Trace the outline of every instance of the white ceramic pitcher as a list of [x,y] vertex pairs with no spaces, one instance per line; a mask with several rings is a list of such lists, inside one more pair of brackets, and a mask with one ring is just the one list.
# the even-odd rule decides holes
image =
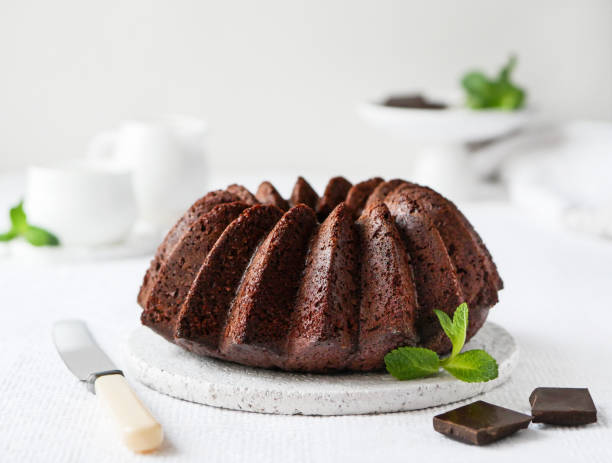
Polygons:
[[158,228],[166,228],[172,225],[183,212],[199,197],[206,191],[206,170],[205,159],[207,128],[205,121],[193,118],[180,116],[168,116],[148,120],[128,121],[122,123],[117,129],[99,134],[91,142],[88,153],[89,157],[99,161],[126,168],[132,171],[134,192],[139,211],[139,219]]

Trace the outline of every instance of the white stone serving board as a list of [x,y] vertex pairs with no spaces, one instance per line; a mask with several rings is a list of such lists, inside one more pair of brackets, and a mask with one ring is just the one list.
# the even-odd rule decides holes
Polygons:
[[518,362],[519,350],[514,338],[501,326],[488,322],[464,349],[485,348],[499,363],[499,378],[483,383],[467,383],[459,381],[443,371],[434,377],[400,382],[386,373],[354,373],[322,375],[292,373],[248,367],[218,360],[196,356],[168,342],[145,327],[140,327],[130,335],[127,346],[127,373],[153,389],[165,394],[189,401],[222,408],[272,414],[339,415],[381,413],[413,410],[442,405],[466,399],[495,388],[507,380]]

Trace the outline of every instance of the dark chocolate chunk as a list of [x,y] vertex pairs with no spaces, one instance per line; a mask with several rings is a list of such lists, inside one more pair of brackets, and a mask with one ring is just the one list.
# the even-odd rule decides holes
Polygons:
[[485,445],[510,435],[523,428],[527,428],[531,420],[531,416],[482,401],[478,401],[473,403],[450,411],[434,417],[433,424],[436,431],[466,443],[477,445]]
[[544,423],[558,425],[566,425],[573,426],[593,423],[597,421],[597,411],[590,394],[588,388],[561,388],[539,387],[532,392],[529,399],[531,406],[534,423]]
[[392,95],[385,100],[383,104],[390,107],[419,109],[445,109],[447,105],[429,100],[421,95]]

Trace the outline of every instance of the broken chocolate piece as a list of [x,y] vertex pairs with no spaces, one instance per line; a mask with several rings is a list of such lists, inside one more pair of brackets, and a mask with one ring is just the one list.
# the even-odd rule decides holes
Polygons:
[[471,404],[455,409],[434,417],[433,424],[436,431],[466,443],[477,445],[485,445],[510,435],[523,428],[527,428],[531,420],[531,416],[482,401],[478,401]]
[[597,421],[597,411],[590,394],[588,388],[565,388],[539,387],[534,390],[530,396],[529,400],[531,407],[534,423],[544,423],[556,425],[564,425],[573,426],[593,423]]
[[383,103],[385,106],[399,108],[422,109],[445,109],[448,105],[438,102],[432,101],[421,95],[414,94],[410,95],[393,95],[387,98]]

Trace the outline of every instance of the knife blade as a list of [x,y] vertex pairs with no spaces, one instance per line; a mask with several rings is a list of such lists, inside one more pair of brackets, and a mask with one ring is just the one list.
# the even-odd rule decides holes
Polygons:
[[142,403],[126,381],[122,371],[117,368],[104,352],[96,343],[84,322],[80,320],[63,320],[55,323],[52,332],[53,340],[60,356],[70,371],[81,381],[86,382],[90,391],[98,396],[104,406],[109,410],[110,414],[117,426],[121,437],[126,446],[136,452],[148,452],[157,449],[163,440],[163,431],[161,426]]
[[98,347],[86,325],[82,320],[64,320],[55,323],[53,329],[53,339],[60,356],[70,371],[81,381],[87,381],[92,373],[107,371],[118,370],[105,353]]

